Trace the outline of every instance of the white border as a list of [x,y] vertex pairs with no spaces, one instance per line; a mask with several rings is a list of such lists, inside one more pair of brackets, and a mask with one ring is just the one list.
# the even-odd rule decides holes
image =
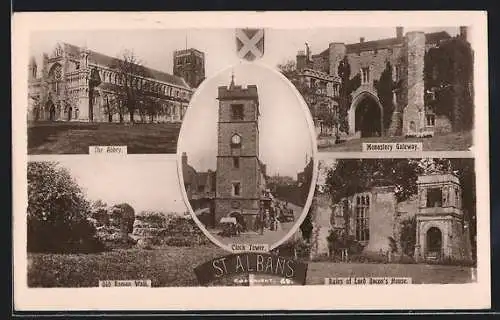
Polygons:
[[[13,13],[12,23],[13,153],[13,175],[14,199],[13,227],[14,305],[17,310],[184,310],[270,310],[319,310],[352,309],[358,310],[405,309],[470,309],[489,308],[491,304],[490,279],[489,175],[488,134],[488,93],[487,14],[483,11],[429,11],[367,12],[226,12],[142,13],[132,12],[110,13]],[[476,159],[478,230],[477,238],[478,260],[477,283],[441,285],[437,284],[383,287],[344,287],[318,286],[205,288],[201,287],[181,288],[136,288],[132,289],[66,288],[28,288],[26,278],[26,206],[27,202],[26,177],[26,149],[27,69],[29,32],[47,30],[98,29],[217,28],[253,27],[271,27],[285,29],[294,29],[332,27],[393,27],[398,25],[409,27],[441,27],[467,25],[472,27],[469,33],[475,53],[474,80],[476,115],[475,121],[474,154]],[[418,157],[433,157],[433,152],[422,152]],[[333,158],[340,158],[339,154],[328,154]],[[353,152],[346,157],[354,157]]]
[[[304,117],[308,124],[310,137],[312,142],[311,147],[313,163],[313,171],[308,196],[304,207],[299,217],[286,235],[275,243],[269,245],[269,251],[282,244],[296,233],[306,216],[313,200],[318,174],[318,168],[317,143],[313,121],[306,103],[303,98],[293,84],[282,74],[275,69],[259,62],[250,62],[242,61],[237,65],[255,65],[262,69],[275,75],[287,85],[293,92],[304,113]],[[182,125],[179,135],[177,147],[177,166],[179,185],[183,199],[191,215],[196,223],[206,236],[214,243],[223,249],[231,253],[237,252],[231,249],[231,243],[225,244],[218,239],[211,233],[208,230],[198,218],[194,212],[189,201],[184,185],[184,181],[182,163],[182,156],[181,143],[183,135],[189,134],[189,129]],[[235,67],[231,66],[221,71],[210,78],[203,81],[192,97],[190,105],[194,102],[211,80],[217,77],[221,74]],[[185,113],[185,120],[192,114],[197,111],[190,106]],[[254,244],[264,244],[266,243],[255,242]]]

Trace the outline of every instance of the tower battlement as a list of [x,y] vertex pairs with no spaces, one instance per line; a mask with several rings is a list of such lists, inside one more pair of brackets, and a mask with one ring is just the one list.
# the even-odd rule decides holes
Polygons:
[[256,85],[248,85],[246,88],[241,86],[218,86],[218,100],[232,100],[237,99],[254,100],[258,100],[258,93]]

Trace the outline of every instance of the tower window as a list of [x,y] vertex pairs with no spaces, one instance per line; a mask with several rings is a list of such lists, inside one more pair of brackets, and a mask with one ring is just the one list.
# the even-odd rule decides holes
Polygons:
[[231,114],[232,120],[243,120],[244,117],[243,106],[242,104],[234,104],[236,105],[231,105]]
[[240,182],[236,182],[232,183],[232,192],[233,196],[240,196],[241,194],[241,186]]
[[429,188],[427,191],[427,200],[426,207],[430,208],[433,207],[441,207],[442,205],[442,189],[440,188]]
[[238,169],[240,165],[239,157],[233,157],[233,168]]

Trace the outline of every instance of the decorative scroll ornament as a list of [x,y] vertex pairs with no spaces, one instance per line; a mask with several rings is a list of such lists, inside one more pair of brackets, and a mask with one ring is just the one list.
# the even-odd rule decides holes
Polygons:
[[236,48],[238,56],[242,59],[253,61],[260,58],[264,55],[264,29],[236,29]]

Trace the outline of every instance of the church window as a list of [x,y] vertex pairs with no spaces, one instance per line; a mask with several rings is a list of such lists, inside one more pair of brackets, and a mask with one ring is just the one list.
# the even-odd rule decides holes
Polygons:
[[442,205],[442,189],[440,188],[429,188],[427,191],[427,200],[426,207],[430,208],[433,207],[441,207]]
[[233,168],[238,169],[240,165],[239,157],[233,157]]
[[369,67],[365,67],[361,69],[362,73],[362,83],[365,84],[369,83],[370,81],[370,69]]
[[356,218],[355,223],[356,241],[369,241],[369,212],[370,200],[368,195],[356,196],[356,204],[355,208]]
[[231,105],[231,116],[232,120],[243,120],[244,117],[243,106],[242,104],[235,104]]
[[241,186],[240,182],[233,182],[232,185],[232,195],[235,196],[240,196],[241,194]]

